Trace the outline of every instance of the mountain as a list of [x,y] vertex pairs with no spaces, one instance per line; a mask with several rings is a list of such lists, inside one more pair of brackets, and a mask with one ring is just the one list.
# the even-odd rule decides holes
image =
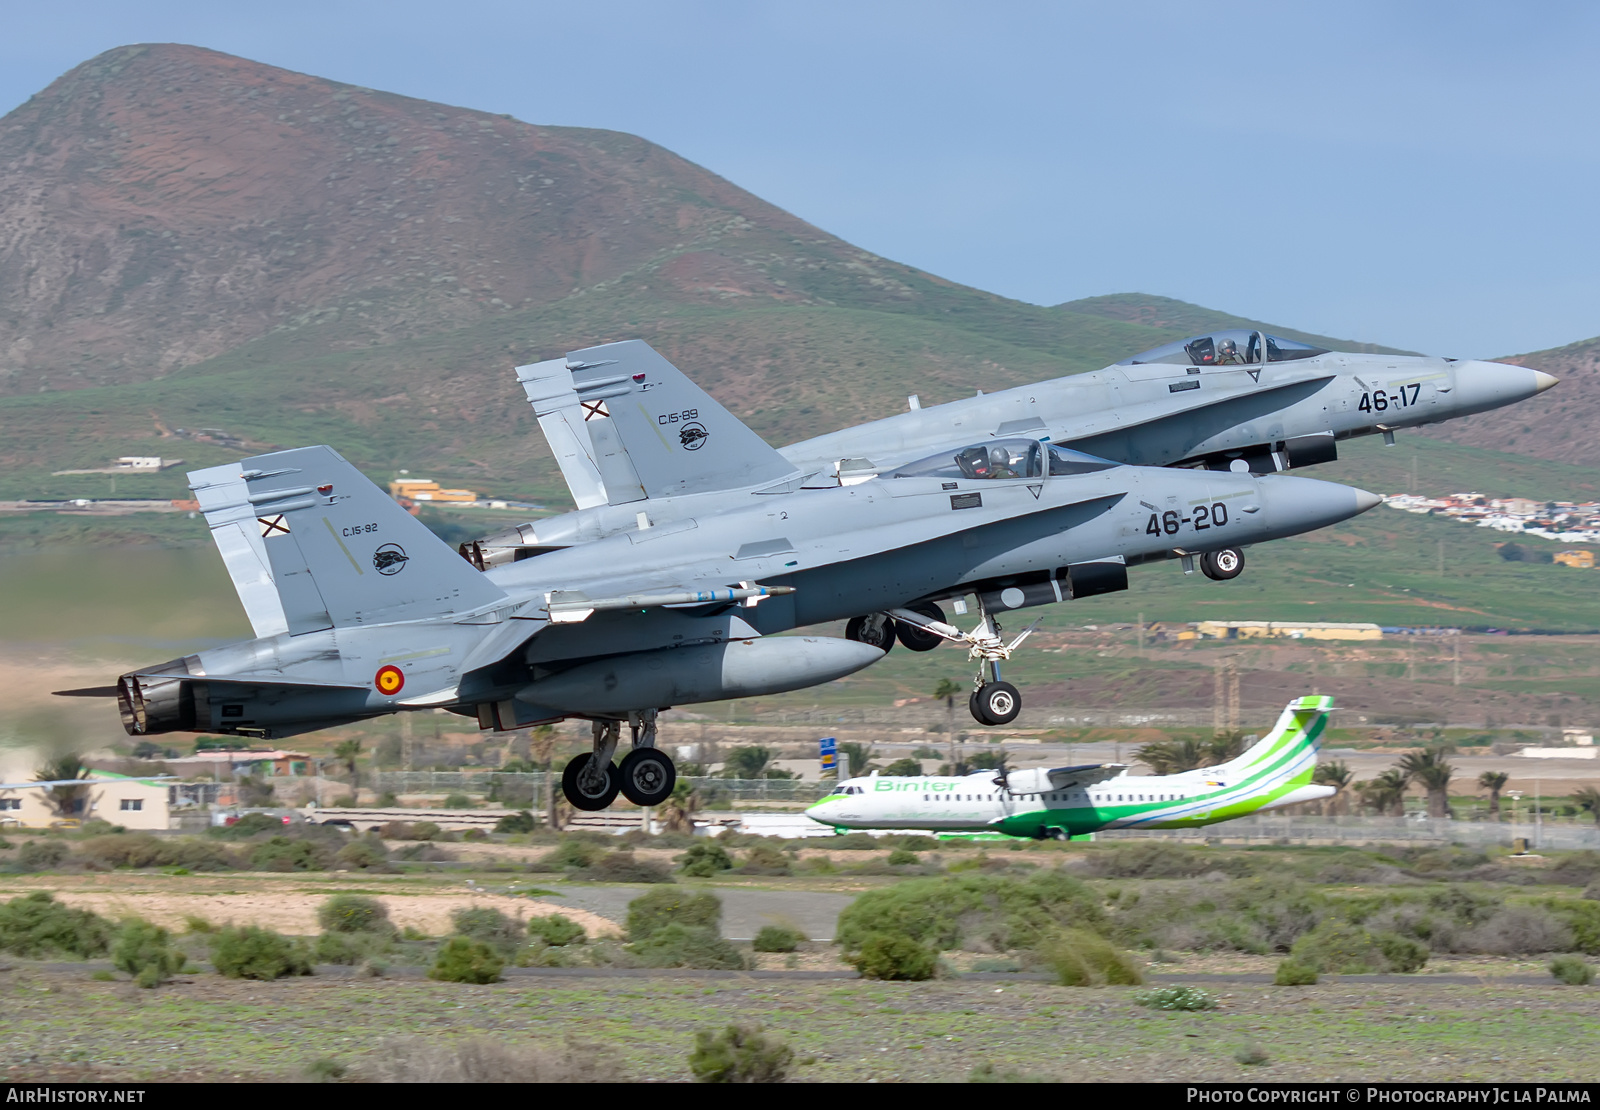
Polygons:
[[[633,336],[654,344],[771,441],[781,443],[901,410],[912,392],[930,403],[1089,369],[1199,330],[1257,322],[1166,299],[1127,293],[1047,307],[1006,300],[859,250],[646,140],[610,131],[542,126],[328,81],[187,45],[146,45],[117,48],[75,68],[0,121],[0,497],[85,496],[88,480],[51,472],[102,465],[110,455],[153,454],[209,465],[269,446],[327,441],[373,472],[405,468],[503,496],[563,497],[558,476],[510,372],[512,365]],[[181,470],[119,480],[122,496],[181,494]],[[1288,328],[1260,325],[1316,344],[1360,347]]]

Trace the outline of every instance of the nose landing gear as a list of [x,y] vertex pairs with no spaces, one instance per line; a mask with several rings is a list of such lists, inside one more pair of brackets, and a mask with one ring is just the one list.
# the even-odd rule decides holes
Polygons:
[[966,633],[916,610],[895,609],[888,616],[903,629],[907,626],[916,627],[923,635],[935,636],[969,646],[969,659],[980,663],[968,709],[978,723],[991,726],[1007,724],[1016,719],[1021,709],[1021,696],[1016,687],[1001,678],[1000,663],[1007,660],[1038,625],[1037,621],[1008,643],[1000,637],[1001,629],[991,613],[984,612],[977,628],[972,633]]
[[592,721],[593,751],[576,757],[567,764],[562,776],[562,792],[574,808],[587,811],[603,810],[611,804],[619,792],[630,801],[642,807],[658,806],[671,795],[676,783],[676,771],[672,759],[655,747],[657,710],[629,713],[632,748],[617,767],[611,762],[620,736],[621,722],[616,720]]
[[1203,554],[1200,559],[1200,569],[1205,576],[1213,580],[1224,581],[1238,577],[1242,572],[1244,565],[1244,558],[1241,550],[1237,548],[1227,548]]

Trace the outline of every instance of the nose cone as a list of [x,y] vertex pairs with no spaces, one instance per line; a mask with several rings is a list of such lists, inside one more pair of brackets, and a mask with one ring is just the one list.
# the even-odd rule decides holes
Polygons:
[[1286,475],[1271,475],[1257,481],[1262,503],[1258,517],[1261,526],[1274,538],[1302,533],[1341,522],[1368,510],[1382,502],[1382,497],[1368,491],[1329,482]]
[[1445,395],[1447,406],[1455,416],[1494,409],[1532,397],[1558,384],[1559,379],[1545,372],[1508,364],[1475,360],[1464,360],[1451,365],[1452,388]]

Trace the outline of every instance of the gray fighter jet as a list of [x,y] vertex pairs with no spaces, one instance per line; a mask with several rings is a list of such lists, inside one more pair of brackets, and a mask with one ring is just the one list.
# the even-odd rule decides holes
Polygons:
[[[655,744],[655,716],[662,707],[795,690],[849,674],[879,659],[896,638],[917,647],[955,640],[984,670],[971,700],[975,717],[997,724],[1014,719],[1022,702],[999,668],[1028,634],[1005,638],[997,618],[1011,609],[1125,588],[1132,563],[1236,548],[1337,523],[1379,503],[1374,494],[1293,476],[1129,466],[1028,437],[983,435],[857,480],[806,472],[765,443],[642,343],[620,343],[562,363],[608,503],[569,515],[562,540],[520,545],[511,560],[481,571],[463,560],[329,447],[280,451],[189,474],[189,478],[258,638],[123,674],[115,687],[76,693],[115,695],[130,735],[196,730],[275,738],[394,712],[436,707],[475,717],[483,728],[511,729],[574,716],[593,721],[594,750],[568,764],[562,786],[574,806],[603,809],[619,790],[638,805],[656,805],[671,793],[676,770]],[[968,596],[976,596],[980,620],[970,633],[945,622],[941,601],[961,611]],[[845,639],[775,633],[852,617]],[[632,750],[613,767],[622,722],[630,725]]]
[[[1027,437],[1136,465],[1200,467],[1263,474],[1335,460],[1338,440],[1378,433],[1392,444],[1395,431],[1501,407],[1540,393],[1558,382],[1544,372],[1499,363],[1442,358],[1333,352],[1251,330],[1229,330],[1173,342],[1103,369],[921,409],[913,397],[911,411],[783,447],[768,473],[802,475],[806,485],[858,482],[949,445],[991,438]],[[607,398],[620,388],[617,367],[650,361],[679,373],[635,341],[592,348],[516,371],[581,512],[498,533],[462,550],[481,566],[517,558],[520,551],[607,535],[632,527],[633,513],[622,506],[650,497],[657,518],[704,512],[705,499],[676,500],[699,490],[639,482],[607,421]],[[1235,574],[1243,561],[1235,549],[1223,559]],[[1216,568],[1210,560],[1201,566],[1213,578]]]

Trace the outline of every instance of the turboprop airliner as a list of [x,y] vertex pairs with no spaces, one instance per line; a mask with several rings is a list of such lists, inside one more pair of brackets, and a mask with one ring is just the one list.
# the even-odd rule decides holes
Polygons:
[[1163,776],[1128,776],[1126,764],[1104,764],[1018,770],[985,770],[960,778],[867,776],[849,779],[806,811],[808,816],[839,831],[881,829],[956,832],[994,832],[1037,839],[1060,839],[1107,829],[1158,829],[1202,826],[1292,804],[1329,797],[1335,789],[1311,782],[1333,698],[1311,695],[1290,702],[1271,731],[1236,759],[1219,765]]

